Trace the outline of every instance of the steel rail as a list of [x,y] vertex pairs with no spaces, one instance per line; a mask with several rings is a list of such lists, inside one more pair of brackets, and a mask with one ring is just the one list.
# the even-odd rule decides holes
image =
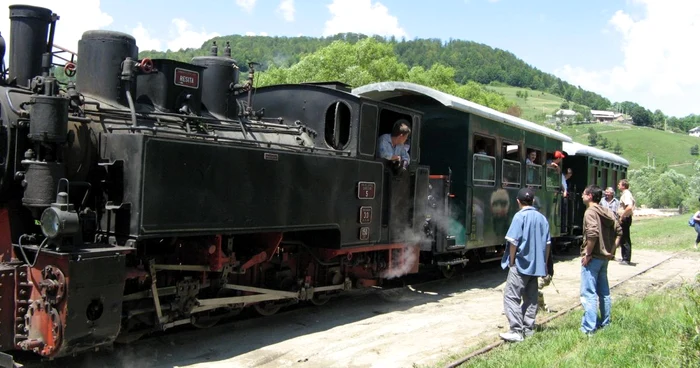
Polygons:
[[[445,366],[445,368],[455,368],[465,363],[471,359],[484,354],[504,344],[505,340],[500,340],[471,353],[466,356],[452,362]],[[680,254],[682,250],[673,254],[667,258],[659,262],[620,281],[610,287],[611,290],[630,280],[647,272],[657,267]],[[569,307],[568,307],[552,316],[546,318],[540,323],[536,325],[542,326],[562,316],[567,314],[581,305],[581,301]]]

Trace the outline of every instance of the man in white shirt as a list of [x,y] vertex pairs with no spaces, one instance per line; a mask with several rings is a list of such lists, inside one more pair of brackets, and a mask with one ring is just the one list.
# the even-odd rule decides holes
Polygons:
[[629,189],[629,182],[625,179],[619,180],[618,188],[622,193],[619,202],[618,214],[621,227],[623,231],[623,235],[621,243],[621,252],[622,258],[620,263],[626,265],[630,265],[631,261],[631,247],[632,249],[630,234],[630,229],[632,222],[632,217],[635,206],[635,200]]

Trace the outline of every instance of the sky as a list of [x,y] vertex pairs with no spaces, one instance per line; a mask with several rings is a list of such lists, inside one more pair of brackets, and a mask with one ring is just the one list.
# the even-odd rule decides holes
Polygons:
[[[10,0],[9,4],[17,3],[47,7],[60,15],[54,43],[75,51],[81,34],[86,30],[103,29],[129,33],[135,37],[140,50],[154,49],[161,50],[200,47],[204,41],[216,36],[235,34],[281,36],[326,36],[342,32],[352,32],[409,39],[428,38],[470,40],[508,51],[532,66],[588,90],[601,94],[613,102],[634,101],[651,110],[661,109],[665,114],[678,117],[700,112],[697,101],[700,96],[700,46],[700,0],[444,0],[431,2],[407,0],[212,0],[199,2],[178,0],[82,0],[78,2],[63,0]],[[0,6],[0,32],[9,46],[9,15],[8,2]]]

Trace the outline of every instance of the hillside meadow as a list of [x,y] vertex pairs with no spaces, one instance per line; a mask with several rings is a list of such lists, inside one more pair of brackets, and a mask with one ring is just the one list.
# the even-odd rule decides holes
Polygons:
[[628,124],[614,123],[598,123],[593,124],[563,125],[561,131],[562,133],[571,136],[574,141],[584,144],[588,144],[589,128],[595,129],[599,136],[606,137],[611,144],[607,150],[612,152],[615,143],[619,141],[622,148],[622,156],[630,162],[630,169],[638,169],[647,165],[647,158],[649,153],[654,158],[656,167],[664,165],[686,176],[694,175],[693,163],[700,158],[690,154],[690,149],[693,145],[700,144],[700,138],[678,133],[668,132],[646,127],[640,127]]
[[[521,108],[522,112],[521,118],[540,124],[546,119],[546,115],[553,114],[557,111],[565,100],[558,96],[546,92],[510,86],[502,86],[486,85],[486,89],[499,93],[509,100],[517,104]],[[516,94],[519,92],[527,92],[527,98],[520,97]]]

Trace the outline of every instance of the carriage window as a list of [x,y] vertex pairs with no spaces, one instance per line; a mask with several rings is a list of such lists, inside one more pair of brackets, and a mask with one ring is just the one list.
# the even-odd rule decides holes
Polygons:
[[561,188],[562,184],[561,174],[557,168],[553,167],[547,167],[546,172],[547,176],[546,177],[547,182],[546,185],[548,191],[555,191]]
[[472,172],[473,182],[476,185],[489,186],[495,186],[495,169],[496,165],[495,154],[495,139],[483,136],[474,135],[473,162],[473,174]]
[[343,102],[337,101],[329,106],[326,112],[325,119],[325,142],[331,147],[335,149],[343,149],[349,143],[351,123],[351,115],[349,106]]
[[543,159],[541,150],[531,149],[527,149],[526,166],[526,184],[534,186],[541,186],[543,183],[543,172],[542,167]]
[[502,158],[506,160],[515,161],[521,161],[520,154],[520,149],[519,145],[513,143],[507,142],[502,142]]
[[519,161],[509,160],[504,159],[502,162],[502,179],[504,187],[520,187],[521,177],[521,164]]
[[597,184],[597,172],[598,170],[596,166],[591,166],[590,169],[589,176],[588,185],[593,184]]
[[492,186],[495,184],[495,158],[485,155],[478,154],[474,154],[473,159],[473,180],[475,185]]

